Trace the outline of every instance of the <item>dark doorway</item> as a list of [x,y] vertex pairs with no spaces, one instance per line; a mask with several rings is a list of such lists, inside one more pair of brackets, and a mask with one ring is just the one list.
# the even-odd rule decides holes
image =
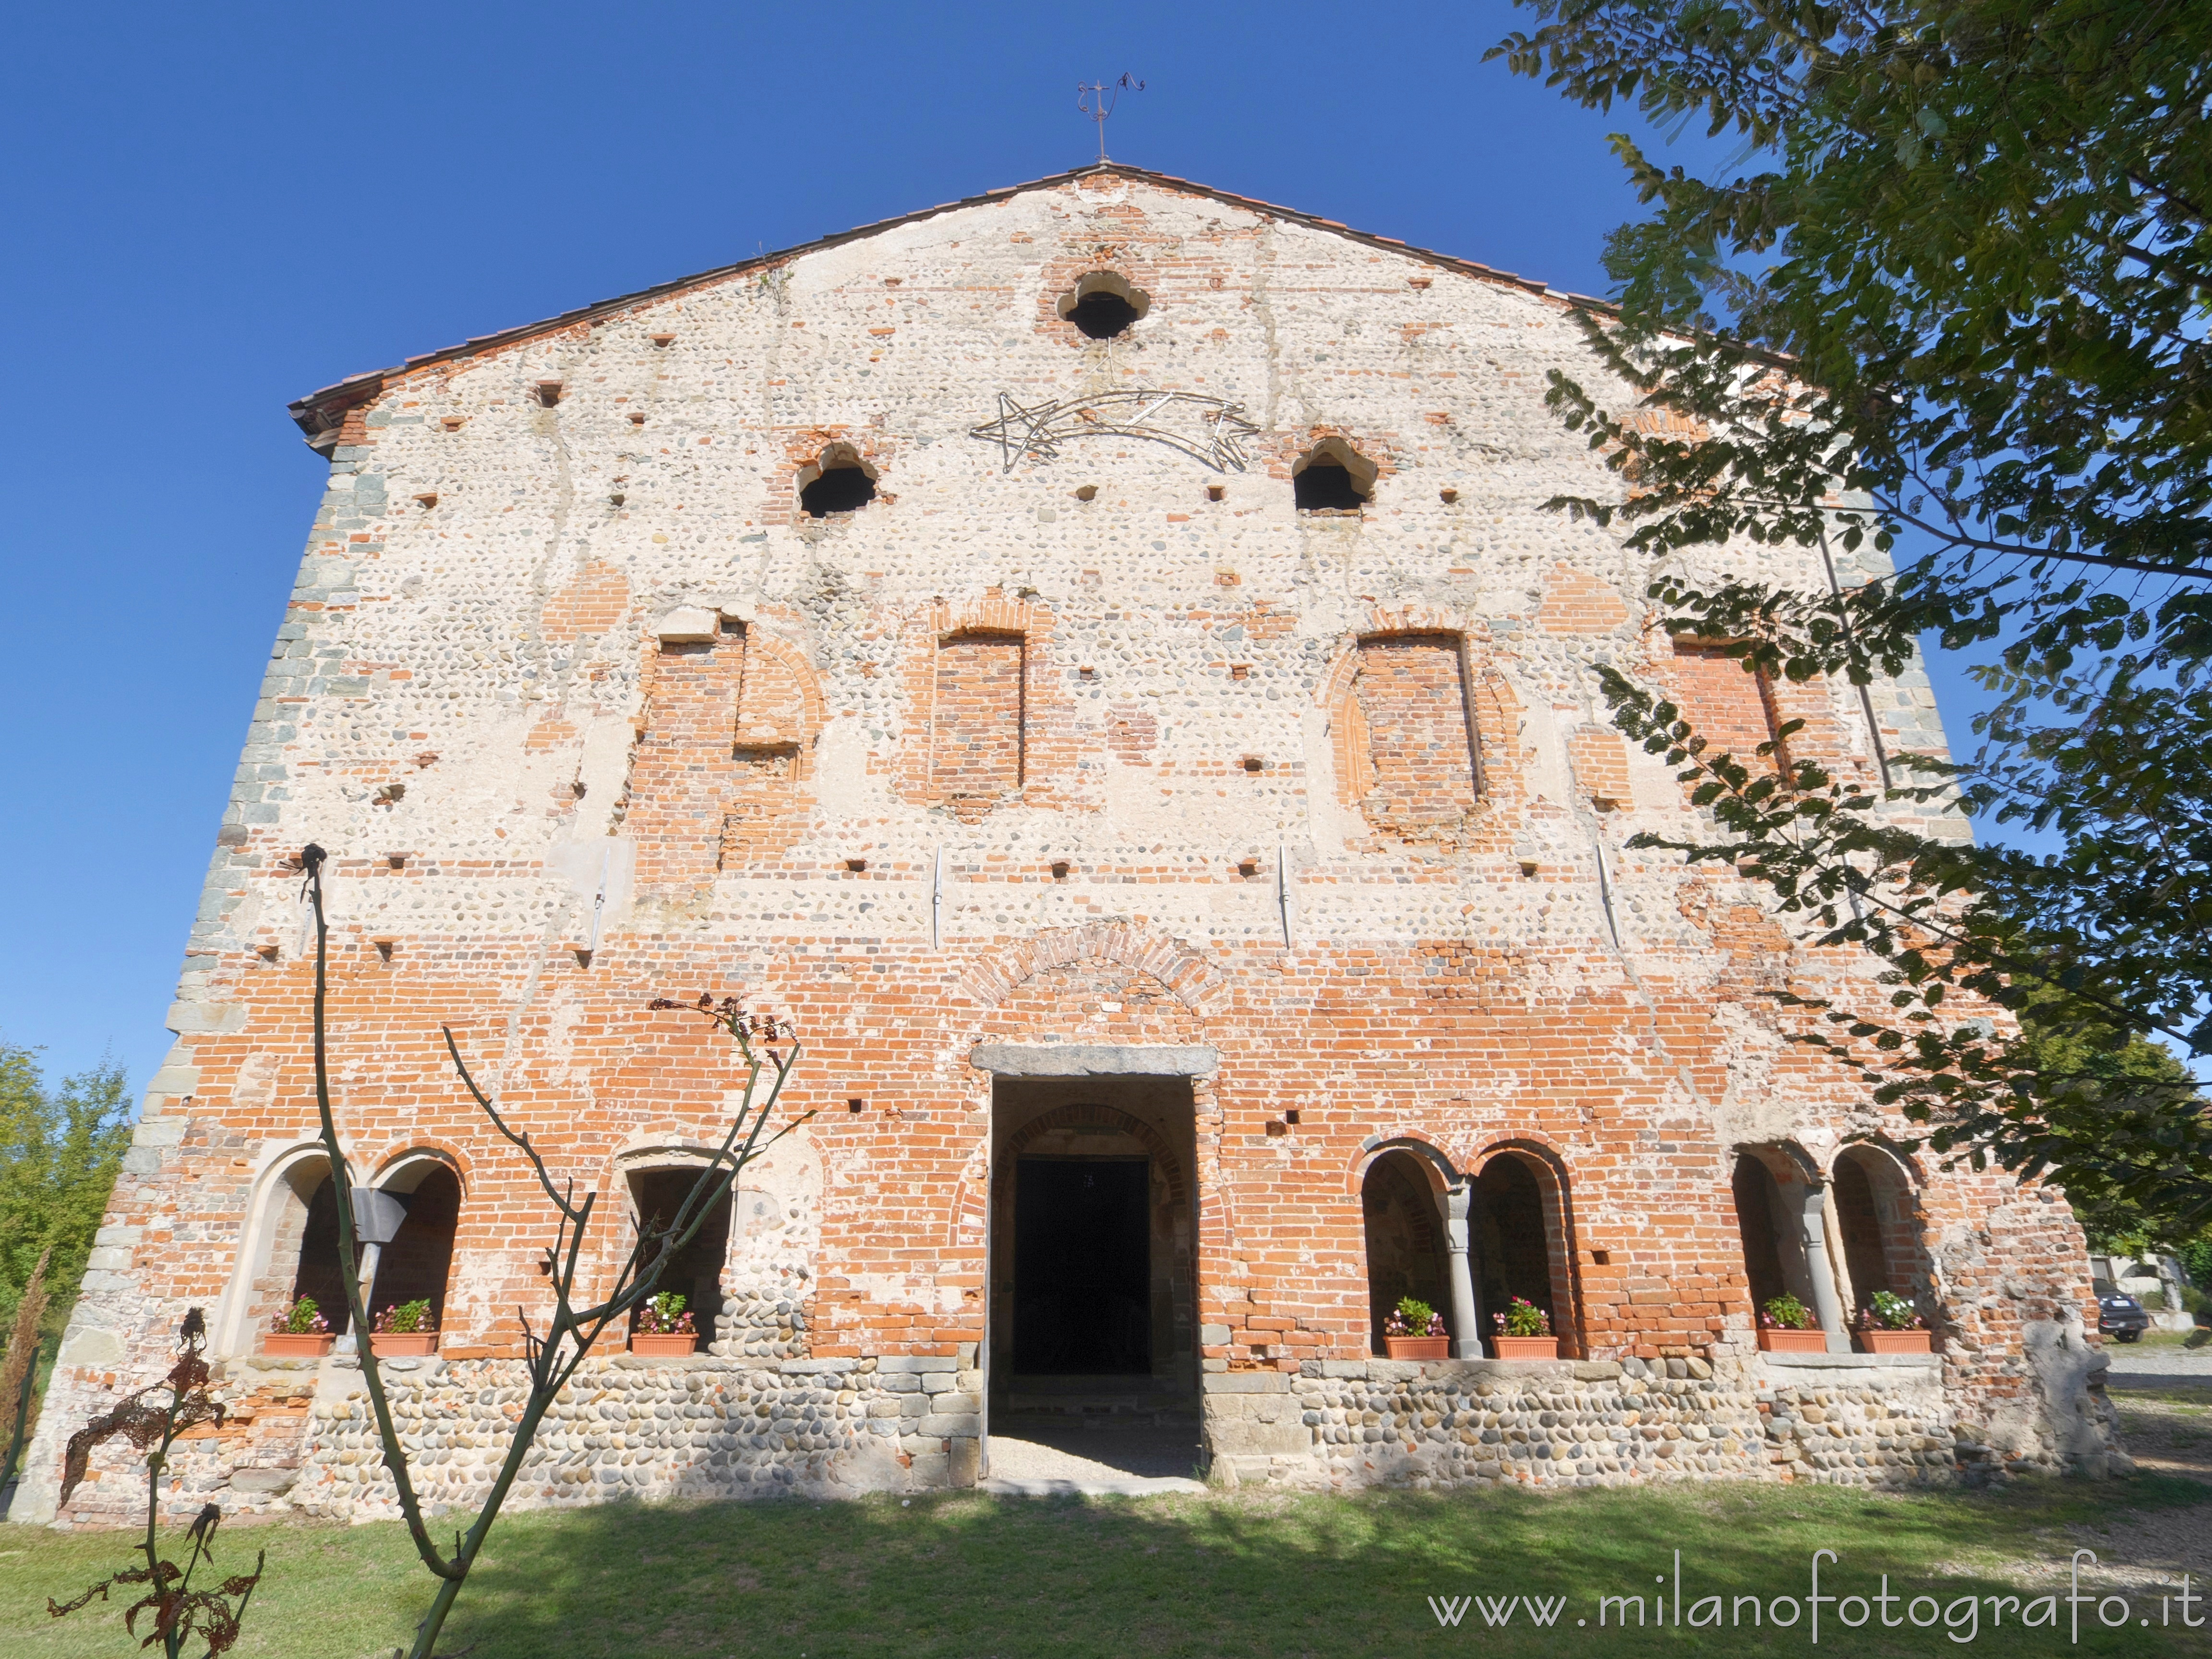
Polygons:
[[[727,1252],[731,1204],[726,1195],[713,1204],[692,1240],[674,1253],[662,1273],[656,1293],[673,1292],[683,1297],[702,1347],[716,1339],[718,1319],[724,1305],[720,1283]],[[629,1178],[640,1232],[648,1236],[670,1227],[701,1174],[697,1168],[679,1167],[634,1172]]]
[[1149,1182],[1146,1158],[1018,1158],[1015,1224],[1015,1371],[1030,1375],[1149,1374],[1152,1367],[1149,1279]]

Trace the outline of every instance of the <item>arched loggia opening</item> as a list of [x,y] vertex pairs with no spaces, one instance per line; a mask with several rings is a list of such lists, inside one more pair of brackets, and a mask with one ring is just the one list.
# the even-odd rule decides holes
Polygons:
[[[1438,1203],[1437,1185],[1425,1161],[1410,1152],[1393,1150],[1375,1158],[1363,1176],[1361,1198],[1366,1252],[1370,1352],[1385,1354],[1384,1320],[1403,1297],[1411,1296],[1443,1314],[1449,1324],[1452,1316],[1448,1246]],[[1455,1338],[1471,1334],[1454,1330]]]
[[1878,1146],[1863,1143],[1845,1147],[1836,1158],[1830,1174],[1845,1285],[1840,1288],[1853,1316],[1871,1304],[1877,1291],[1888,1291],[1912,1303],[1932,1326],[1936,1310],[1932,1279],[1923,1244],[1917,1194],[1909,1172],[1894,1155]]
[[[710,1205],[696,1234],[673,1253],[659,1281],[656,1292],[682,1295],[702,1348],[716,1340],[724,1308],[723,1279],[729,1246],[732,1200],[726,1194]],[[648,1237],[672,1226],[702,1171],[702,1164],[679,1164],[633,1169],[627,1173],[634,1224],[641,1237]],[[641,1309],[632,1315],[633,1329],[642,1313]]]
[[1770,1302],[1785,1296],[1795,1297],[1812,1318],[1808,1328],[1828,1329],[1833,1347],[1841,1341],[1842,1304],[1835,1291],[1826,1239],[1821,1188],[1812,1160],[1796,1146],[1768,1145],[1740,1148],[1730,1186],[1744,1261],[1752,1319],[1757,1325]]
[[388,1167],[375,1183],[377,1192],[398,1200],[404,1211],[388,1242],[380,1244],[367,1305],[372,1321],[382,1310],[419,1300],[429,1302],[438,1332],[446,1330],[447,1290],[462,1194],[459,1176],[448,1164],[434,1154],[416,1152]]
[[279,1207],[271,1239],[272,1267],[279,1267],[287,1254],[291,1257],[290,1286],[282,1303],[297,1303],[301,1297],[311,1298],[332,1334],[343,1335],[351,1329],[346,1292],[349,1274],[342,1263],[335,1183],[324,1160],[295,1164],[271,1195]]
[[1491,1155],[1474,1181],[1474,1248],[1482,1306],[1491,1316],[1505,1311],[1514,1298],[1522,1298],[1544,1311],[1565,1354],[1579,1353],[1581,1346],[1575,1303],[1571,1237],[1564,1175],[1548,1162],[1526,1152],[1508,1147]]

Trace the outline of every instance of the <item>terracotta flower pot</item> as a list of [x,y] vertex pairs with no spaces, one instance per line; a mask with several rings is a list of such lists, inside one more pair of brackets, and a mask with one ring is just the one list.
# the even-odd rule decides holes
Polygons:
[[334,1334],[269,1332],[263,1335],[262,1352],[265,1357],[304,1358],[322,1358],[330,1352],[336,1340]]
[[411,1357],[426,1356],[435,1353],[438,1339],[437,1333],[372,1333],[370,1339],[371,1352],[377,1358]]
[[629,1339],[629,1352],[639,1357],[664,1358],[689,1356],[696,1352],[697,1340],[696,1333],[678,1333],[653,1334],[633,1333]]
[[1449,1335],[1435,1336],[1386,1335],[1384,1339],[1389,1358],[1394,1360],[1426,1361],[1448,1359],[1451,1358]]
[[1762,1328],[1757,1333],[1759,1347],[1761,1352],[1824,1352],[1827,1351],[1826,1332],[1818,1329],[1793,1329]]
[[1558,1356],[1558,1336],[1517,1336],[1500,1334],[1490,1338],[1494,1358],[1503,1360],[1556,1359]]
[[1932,1352],[1931,1334],[1925,1329],[1862,1329],[1856,1334],[1863,1351],[1869,1353],[1929,1353]]

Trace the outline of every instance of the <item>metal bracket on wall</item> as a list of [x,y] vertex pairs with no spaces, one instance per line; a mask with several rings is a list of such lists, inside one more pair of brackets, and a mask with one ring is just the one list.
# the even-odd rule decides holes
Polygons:
[[941,948],[941,914],[943,900],[943,848],[939,846],[934,849],[931,901],[931,944],[933,949]]

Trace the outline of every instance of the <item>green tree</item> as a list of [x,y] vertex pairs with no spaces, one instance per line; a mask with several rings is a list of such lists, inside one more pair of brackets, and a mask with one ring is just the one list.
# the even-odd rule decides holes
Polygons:
[[[1731,863],[1768,886],[1810,940],[1862,945],[1886,959],[1884,1006],[1812,1006],[1802,1038],[1824,1045],[1928,1128],[1935,1149],[2059,1180],[2086,1209],[2129,1206],[2171,1237],[2212,1220],[2212,1121],[2191,1072],[2121,1064],[2148,1039],[2196,1063],[2212,1059],[2212,7],[2160,0],[1519,0],[1544,21],[1492,52],[1594,109],[1630,100],[1656,122],[1735,134],[1750,171],[1708,178],[1656,164],[1625,136],[1613,138],[1648,211],[1607,241],[1619,313],[1582,313],[1586,336],[1658,423],[1555,374],[1549,399],[1632,485],[1613,499],[1558,498],[1555,508],[1627,526],[1627,544],[1654,556],[1653,593],[1671,630],[1727,641],[1747,670],[1796,679],[1898,673],[1926,635],[1969,659],[1995,703],[1966,761],[1885,756],[1881,787],[1856,785],[1767,745],[1771,765],[1711,750],[1680,709],[1615,671],[1605,677],[1618,726],[1682,769],[1719,834],[1638,843]],[[1735,576],[1714,549],[1744,542],[1817,548],[1836,577],[1804,590]],[[2053,850],[1917,833],[1899,807],[1947,805]],[[2034,1000],[2034,1030],[1981,1016],[1990,1003],[2021,1012]]]
[[66,1321],[130,1137],[126,1079],[122,1066],[108,1060],[64,1080],[58,1091],[48,1089],[33,1050],[0,1042],[0,1322],[10,1318],[43,1250],[53,1251],[46,1279],[55,1291],[41,1325],[46,1337],[58,1336]]

